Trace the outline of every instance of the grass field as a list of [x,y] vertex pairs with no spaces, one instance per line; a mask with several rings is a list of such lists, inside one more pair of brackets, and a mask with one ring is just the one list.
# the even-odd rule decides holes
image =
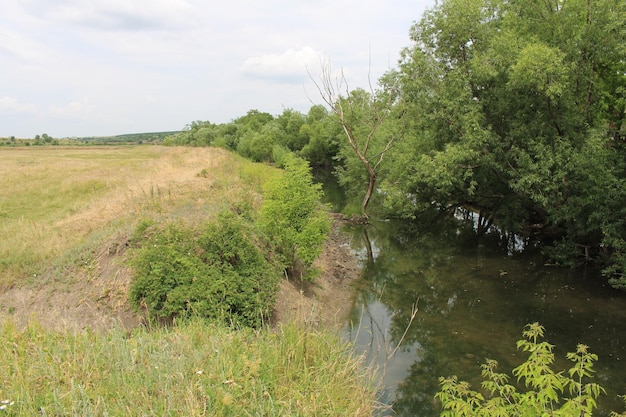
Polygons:
[[[100,286],[123,269],[124,251],[111,251],[111,242],[126,242],[139,220],[204,222],[221,210],[260,206],[262,184],[280,172],[264,164],[254,164],[217,148],[173,148],[156,146],[114,147],[46,147],[0,148],[0,283],[4,316],[0,332],[0,414],[62,416],[247,416],[373,416],[377,391],[372,373],[363,368],[348,346],[331,331],[293,324],[272,328],[232,330],[217,324],[195,321],[170,327],[113,328],[106,331],[51,329],[34,320],[24,327],[15,321],[28,310],[15,303],[16,294],[25,294],[28,305],[39,304],[37,311],[52,321],[63,321],[70,312],[80,315],[86,305],[101,313],[106,304],[93,306],[112,292]],[[84,269],[93,263],[95,276],[85,280]],[[123,290],[118,301],[128,304]]]
[[139,218],[170,217],[190,221],[203,218],[220,209],[247,200],[254,204],[262,181],[274,172],[269,167],[244,161],[216,148],[169,148],[156,146],[116,147],[44,147],[0,148],[0,237],[0,286],[5,288],[27,282],[53,268],[61,269],[62,265],[80,260],[83,253],[94,249],[106,239],[118,233],[126,233]]

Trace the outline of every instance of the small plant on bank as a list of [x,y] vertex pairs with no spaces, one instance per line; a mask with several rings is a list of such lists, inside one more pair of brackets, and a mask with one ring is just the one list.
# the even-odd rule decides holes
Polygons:
[[275,267],[266,260],[255,244],[255,238],[250,226],[231,213],[221,213],[215,223],[208,223],[199,229],[177,224],[170,224],[161,229],[141,223],[144,239],[135,250],[131,261],[135,274],[130,290],[130,301],[136,307],[145,307],[151,318],[160,319],[184,318],[194,316],[222,320],[229,324],[259,327],[269,315],[277,289],[280,275]]
[[301,159],[294,156],[288,156],[285,161],[284,174],[267,183],[264,190],[264,203],[260,212],[260,223],[270,242],[274,244],[285,269],[291,273],[297,271],[300,261],[305,268],[309,268],[314,260],[322,252],[324,243],[330,230],[330,219],[319,202],[323,194],[320,184],[314,184],[308,163]]
[[528,392],[519,392],[516,387],[508,383],[509,375],[496,372],[497,360],[488,360],[482,366],[482,388],[489,393],[489,397],[472,390],[467,382],[458,380],[456,376],[440,379],[441,390],[434,396],[441,402],[443,410],[441,416],[459,417],[466,416],[498,416],[502,417],[525,416],[569,416],[574,417],[591,416],[597,406],[596,400],[605,390],[599,384],[585,381],[594,374],[593,364],[598,358],[596,354],[589,353],[587,346],[579,344],[576,352],[568,353],[567,358],[574,364],[566,373],[553,371],[551,367],[554,361],[553,345],[538,340],[544,336],[544,328],[537,323],[526,325],[523,335],[524,339],[517,341],[517,348],[528,353],[529,357],[525,362],[513,369],[513,375],[528,388]]

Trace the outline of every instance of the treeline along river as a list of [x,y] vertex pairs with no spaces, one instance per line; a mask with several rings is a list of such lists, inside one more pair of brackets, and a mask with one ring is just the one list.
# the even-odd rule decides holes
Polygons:
[[433,216],[416,224],[396,221],[372,221],[370,225],[346,227],[346,232],[352,234],[352,249],[360,258],[363,267],[361,279],[356,283],[353,310],[343,330],[369,362],[379,367],[384,383],[383,401],[393,404],[398,416],[437,416],[441,410],[433,398],[439,387],[437,377],[454,375],[471,383],[473,389],[480,390],[480,366],[487,357],[499,361],[499,371],[511,375],[511,370],[527,358],[526,354],[517,350],[516,345],[526,324],[539,321],[546,329],[546,340],[555,346],[556,362],[553,369],[566,371],[570,365],[565,354],[576,350],[577,343],[584,343],[599,356],[594,379],[608,391],[599,399],[599,411],[593,415],[609,416],[610,410],[622,411],[623,405],[617,394],[626,394],[626,295],[608,286],[599,272],[591,269],[577,270],[544,265],[537,251],[515,236],[507,238],[496,232],[477,239],[471,225],[452,218],[443,219]]

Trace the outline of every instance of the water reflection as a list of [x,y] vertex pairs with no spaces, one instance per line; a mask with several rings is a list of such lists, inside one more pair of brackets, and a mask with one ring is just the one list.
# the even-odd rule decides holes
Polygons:
[[[453,375],[470,382],[476,390],[480,385],[480,365],[486,357],[499,360],[501,372],[508,372],[527,358],[514,348],[525,324],[537,321],[546,326],[546,339],[556,345],[557,370],[567,369],[566,352],[575,350],[577,343],[586,343],[599,357],[596,378],[608,391],[599,401],[601,409],[597,415],[608,415],[608,409],[622,410],[617,394],[626,393],[626,297],[603,284],[600,275],[592,271],[574,271],[544,267],[536,256],[527,253],[511,255],[511,245],[502,245],[501,236],[485,236],[477,241],[473,232],[456,222],[432,218],[426,222],[428,226],[412,227],[396,222],[376,222],[370,226],[351,228],[353,249],[363,264],[363,276],[357,285],[353,310],[344,331],[366,357],[380,368],[385,387],[382,400],[394,404],[394,412],[400,416],[436,416],[440,410],[432,397],[438,389],[438,377]],[[411,324],[411,314],[416,304],[419,311]],[[391,355],[402,338],[401,347]]]

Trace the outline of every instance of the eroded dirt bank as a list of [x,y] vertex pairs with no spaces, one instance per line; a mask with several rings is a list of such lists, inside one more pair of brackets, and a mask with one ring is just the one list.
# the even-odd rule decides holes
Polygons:
[[349,237],[340,230],[345,220],[340,215],[335,215],[332,228],[322,254],[312,265],[321,271],[313,283],[307,282],[282,280],[273,317],[275,323],[282,323],[293,319],[304,320],[307,324],[334,327],[341,326],[351,309],[353,302],[353,292],[351,283],[360,276],[360,268],[356,258],[349,250]]
[[[8,319],[23,327],[31,320],[36,320],[43,327],[50,330],[79,331],[90,328],[97,331],[103,331],[119,326],[129,330],[140,325],[143,318],[132,310],[127,301],[127,295],[132,273],[123,265],[127,238],[121,236],[109,243],[87,264],[75,271],[68,272],[68,278],[49,277],[43,276],[33,277],[33,284],[11,289],[0,295],[0,310],[3,320]],[[309,325],[335,327],[341,325],[352,307],[353,295],[351,284],[361,274],[356,258],[350,253],[348,237],[340,231],[343,221],[340,216],[334,216],[333,226],[322,255],[313,265],[321,271],[314,283],[282,280],[272,320],[273,325],[292,320],[302,320]]]

